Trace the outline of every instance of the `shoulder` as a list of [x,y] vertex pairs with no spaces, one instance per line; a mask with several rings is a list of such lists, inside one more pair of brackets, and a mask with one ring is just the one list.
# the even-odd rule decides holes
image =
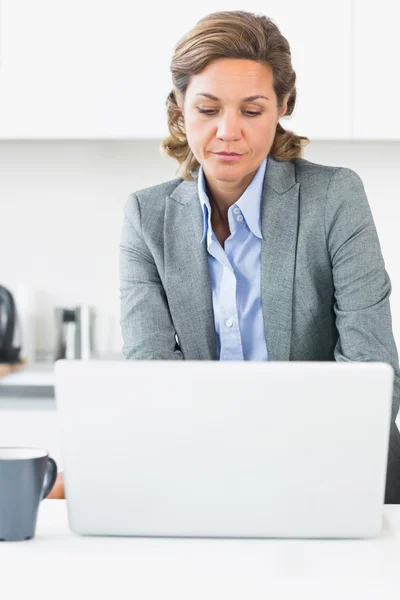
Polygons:
[[327,165],[317,163],[301,158],[297,158],[292,160],[295,169],[297,181],[308,186],[316,191],[324,193],[341,187],[345,187],[349,185],[353,185],[357,187],[364,186],[360,177],[352,168]]
[[147,220],[147,216],[153,220],[159,215],[162,216],[164,213],[166,200],[184,180],[181,178],[174,178],[174,179],[144,188],[139,189],[129,194],[124,209],[125,215],[130,219],[135,220],[139,217],[139,220]]
[[175,189],[183,182],[183,178],[174,178],[174,179],[151,186],[144,188],[138,190],[134,192],[140,203],[143,202],[160,202],[160,200],[165,199],[168,195],[172,194]]
[[352,168],[323,165],[299,158],[293,160],[296,172],[296,179],[301,185],[303,193],[303,198],[307,198],[316,205],[324,207],[324,219],[327,225],[334,222],[340,213],[345,222],[355,217],[360,223],[363,218],[369,221],[371,217],[371,210],[363,182],[360,176]]

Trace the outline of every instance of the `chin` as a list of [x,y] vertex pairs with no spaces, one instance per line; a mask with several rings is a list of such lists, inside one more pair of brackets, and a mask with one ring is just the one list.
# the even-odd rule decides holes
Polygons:
[[235,174],[231,174],[218,172],[211,172],[210,174],[215,180],[223,182],[233,182],[242,179],[243,175],[242,173],[236,172]]

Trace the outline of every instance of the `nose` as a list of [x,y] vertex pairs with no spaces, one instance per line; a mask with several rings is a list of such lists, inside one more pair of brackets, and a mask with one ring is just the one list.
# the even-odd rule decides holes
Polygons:
[[240,139],[241,135],[241,129],[240,120],[236,114],[226,112],[225,115],[221,116],[218,123],[217,134],[217,138],[223,140],[227,141],[231,141]]

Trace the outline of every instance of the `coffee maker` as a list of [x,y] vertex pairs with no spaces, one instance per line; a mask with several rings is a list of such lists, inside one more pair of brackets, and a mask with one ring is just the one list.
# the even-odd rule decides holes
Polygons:
[[93,356],[94,350],[94,311],[88,304],[82,304],[72,308],[60,307],[55,307],[56,337],[54,360],[63,359],[89,359]]

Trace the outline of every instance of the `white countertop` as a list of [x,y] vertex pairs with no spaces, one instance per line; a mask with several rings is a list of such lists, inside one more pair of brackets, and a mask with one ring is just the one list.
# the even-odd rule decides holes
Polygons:
[[22,542],[7,542],[0,544],[0,569],[1,596],[8,600],[23,599],[57,600],[61,598],[89,600],[101,598],[139,600],[281,600],[391,600],[400,599],[400,505],[385,505],[382,534],[377,538],[362,540],[316,540],[173,538],[97,537],[78,536],[69,530],[65,500],[44,500],[40,506],[35,539]]
[[28,365],[17,371],[7,374],[0,378],[0,386],[54,386],[54,362],[44,363],[35,363]]
[[[0,386],[32,387],[36,386],[45,387],[47,386],[54,387],[55,380],[54,371],[54,361],[43,362],[36,362],[28,364],[19,370],[8,374],[0,378]],[[125,360],[122,354],[113,352],[109,352],[99,355],[93,356],[94,359],[103,360]]]

